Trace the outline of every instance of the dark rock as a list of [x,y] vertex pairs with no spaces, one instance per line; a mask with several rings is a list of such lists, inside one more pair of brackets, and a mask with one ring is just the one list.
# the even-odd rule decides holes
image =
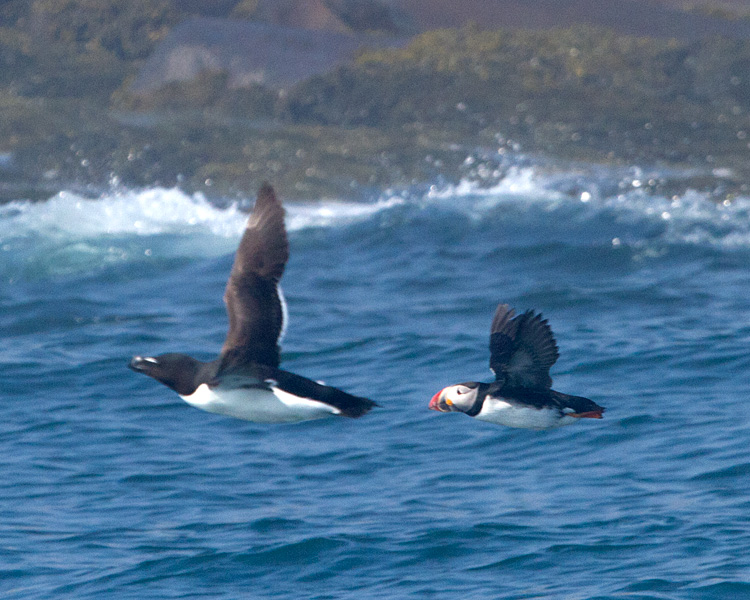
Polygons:
[[229,88],[248,87],[258,83],[271,88],[285,88],[314,75],[327,72],[338,65],[351,62],[359,49],[403,46],[408,41],[404,38],[341,33],[325,30],[311,30],[287,27],[265,23],[223,19],[194,18],[174,28],[144,65],[129,90],[133,94],[147,93],[172,82],[191,80],[206,72],[227,73]]
[[697,39],[712,35],[742,38],[750,38],[750,23],[746,20],[728,20],[682,10],[647,0],[408,0],[381,0],[384,4],[403,12],[423,31],[441,28],[453,28],[472,23],[483,29],[503,28],[544,29],[582,24],[604,26],[629,35],[661,37],[673,37],[679,39]]

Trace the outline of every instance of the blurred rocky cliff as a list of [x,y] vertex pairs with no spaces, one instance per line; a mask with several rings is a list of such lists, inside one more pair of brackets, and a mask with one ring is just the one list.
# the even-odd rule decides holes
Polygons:
[[261,179],[273,179],[284,193],[309,196],[464,176],[466,155],[477,148],[519,149],[587,160],[678,163],[709,173],[730,173],[743,186],[750,171],[750,1],[744,0],[440,0],[39,0],[0,0],[0,200],[5,186],[41,185],[40,197],[63,185],[175,185],[217,194],[254,189]]
[[252,2],[240,2],[231,12],[232,19],[192,18],[175,26],[153,52],[129,88],[133,94],[142,95],[170,83],[193,80],[209,72],[226,74],[228,87],[248,87],[258,83],[273,88],[284,88],[352,61],[362,48],[402,47],[413,34],[440,28],[461,28],[470,23],[479,28],[544,29],[585,24],[605,27],[630,35],[677,38],[685,41],[715,35],[750,38],[750,21],[721,19],[697,12],[690,12],[649,0],[463,0],[265,0]]

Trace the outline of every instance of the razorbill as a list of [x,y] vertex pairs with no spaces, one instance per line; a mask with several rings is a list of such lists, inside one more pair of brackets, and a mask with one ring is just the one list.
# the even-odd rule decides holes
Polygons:
[[605,409],[587,398],[564,394],[551,389],[552,381],[548,371],[560,355],[548,321],[530,310],[517,316],[506,303],[497,307],[491,326],[490,345],[490,367],[497,379],[491,383],[467,382],[446,387],[433,396],[429,404],[430,409],[442,412],[463,412],[476,419],[517,428],[546,429],[572,424],[583,418],[601,419]]
[[284,222],[284,210],[270,185],[263,183],[241,240],[225,290],[224,297],[229,319],[229,329],[219,356],[214,361],[202,362],[185,354],[173,353],[150,357],[136,356],[129,363],[130,368],[153,378],[177,392],[188,404],[207,411],[251,421],[269,423],[302,421],[336,415],[355,418],[363,415],[377,405],[369,399],[358,397],[278,368],[280,361],[279,341],[286,323],[286,307],[279,285],[290,252]]

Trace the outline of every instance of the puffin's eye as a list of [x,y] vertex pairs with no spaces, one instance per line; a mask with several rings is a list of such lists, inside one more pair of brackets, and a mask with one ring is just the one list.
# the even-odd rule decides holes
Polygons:
[[467,393],[469,390],[470,389],[464,386],[460,386],[456,388],[456,391],[457,395],[461,395]]

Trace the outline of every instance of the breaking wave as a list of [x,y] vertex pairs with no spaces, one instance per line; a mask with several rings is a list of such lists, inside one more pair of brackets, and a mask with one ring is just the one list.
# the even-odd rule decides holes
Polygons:
[[[287,226],[292,233],[312,228],[343,227],[370,222],[379,228],[405,226],[413,219],[454,219],[458,214],[474,222],[514,221],[520,230],[531,230],[542,222],[546,236],[555,227],[555,239],[575,244],[583,230],[607,233],[613,245],[654,243],[720,246],[729,249],[750,247],[750,198],[740,197],[717,203],[704,192],[688,191],[679,196],[663,197],[644,189],[641,172],[590,172],[586,174],[550,174],[533,167],[512,167],[492,186],[469,181],[417,190],[384,193],[374,202],[355,202],[346,200],[287,202]],[[151,256],[167,257],[217,256],[233,252],[246,220],[246,213],[237,202],[221,209],[199,194],[189,195],[177,189],[153,188],[141,190],[114,191],[94,200],[64,190],[45,202],[16,201],[0,206],[0,253],[12,259],[11,273],[38,263],[55,264],[54,272],[63,273],[105,264],[142,260]],[[381,218],[392,211],[394,218]]]

